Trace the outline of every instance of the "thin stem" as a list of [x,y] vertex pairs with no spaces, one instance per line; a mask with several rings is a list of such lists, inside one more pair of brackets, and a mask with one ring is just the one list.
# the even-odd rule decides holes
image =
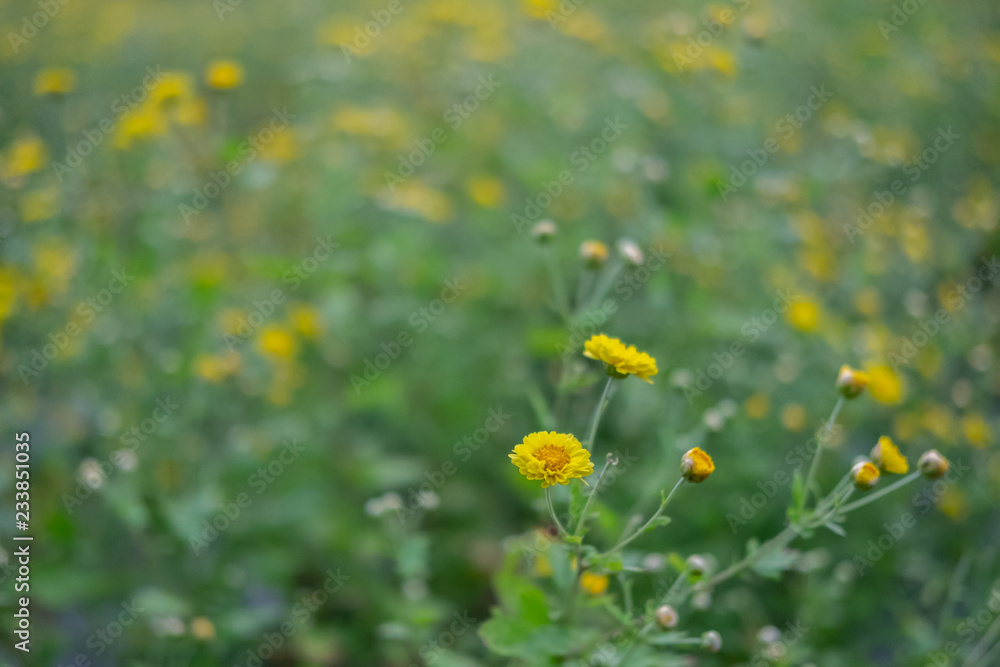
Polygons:
[[967,659],[963,664],[963,667],[973,667],[979,664],[980,660],[990,647],[991,643],[996,640],[998,635],[1000,635],[1000,616],[993,621]]
[[668,590],[663,599],[663,604],[669,604],[677,590],[682,583],[686,582],[688,578],[689,568],[685,568],[685,570],[681,572]]
[[591,450],[595,438],[598,425],[609,400],[609,395],[615,378],[609,376],[601,397],[595,408],[587,438],[584,444],[584,448]]
[[840,508],[840,513],[845,514],[874,501],[911,482],[921,476],[921,472],[915,471],[892,484],[872,494]]
[[685,480],[681,477],[664,500],[661,503],[659,508],[649,520],[634,533],[630,536],[620,541],[615,545],[601,555],[604,556],[614,552],[631,542],[644,532],[663,512],[674,494]]
[[751,554],[704,582],[698,584],[694,588],[698,590],[709,589],[739,573],[752,565],[761,558],[775,548],[783,548],[798,535],[794,526],[790,525]]
[[577,522],[573,535],[577,536],[581,535],[587,519],[589,509],[595,497],[598,493],[604,477],[612,461],[608,459],[599,474],[598,479],[589,495]]
[[822,451],[831,433],[837,417],[845,402],[844,396],[840,396],[837,401],[829,418],[824,427],[823,433],[818,442],[817,447],[812,459],[803,490],[798,509],[801,511],[807,503],[818,468],[818,464],[821,457]]
[[546,487],[544,490],[544,494],[550,515],[561,536],[565,537],[569,535],[568,531],[565,528],[560,521],[554,510],[554,508],[550,493],[550,487]]
[[605,296],[612,286],[624,266],[623,260],[618,258],[607,265],[596,285],[593,292],[585,305],[581,303],[580,312],[581,314],[591,307],[596,306],[598,301]]
[[595,278],[595,274],[593,270],[585,268],[581,274],[573,310],[574,314],[578,314],[582,312],[586,302],[586,295],[590,290]]
[[557,311],[565,320],[569,321],[571,317],[566,286],[558,266],[556,256],[551,248],[546,247],[544,252],[546,256],[546,265],[548,269],[555,299]]

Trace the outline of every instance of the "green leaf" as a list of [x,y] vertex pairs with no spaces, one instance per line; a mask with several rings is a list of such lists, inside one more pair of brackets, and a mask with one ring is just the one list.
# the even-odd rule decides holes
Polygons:
[[523,617],[507,615],[494,607],[492,617],[479,628],[479,635],[487,646],[494,652],[503,656],[521,658],[537,665],[542,657],[566,656],[571,653],[582,651],[601,638],[601,634],[595,630],[547,625],[539,627],[534,625]]
[[773,579],[778,579],[782,573],[793,568],[798,559],[798,552],[793,550],[785,549],[776,549],[771,551],[759,559],[751,568],[762,577]]
[[652,531],[659,527],[668,525],[672,520],[669,516],[661,515],[652,521],[643,531],[643,533]]

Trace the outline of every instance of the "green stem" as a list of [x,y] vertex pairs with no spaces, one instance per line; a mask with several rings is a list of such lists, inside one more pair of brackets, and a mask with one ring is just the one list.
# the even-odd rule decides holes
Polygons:
[[649,520],[634,533],[630,536],[620,541],[615,545],[601,555],[603,557],[623,547],[631,542],[644,532],[663,512],[674,494],[685,480],[681,477],[666,497],[661,503],[659,508]]
[[582,313],[586,300],[586,296],[594,282],[595,274],[593,270],[585,268],[581,274],[578,286],[576,298],[572,311],[574,315]]
[[829,418],[824,427],[823,433],[818,442],[817,447],[812,459],[803,490],[798,509],[800,513],[807,503],[818,468],[818,464],[821,457],[822,450],[830,436],[837,417],[842,408],[845,403],[845,398],[841,395],[837,401]]
[[611,464],[610,457],[606,462],[599,475],[598,479],[589,495],[577,522],[576,528],[573,532],[573,536],[577,536],[581,535],[587,519],[589,509],[595,497],[598,493],[602,482],[607,470]]
[[769,552],[776,548],[785,548],[798,534],[794,526],[790,525],[751,554],[704,582],[700,583],[693,588],[697,590],[703,590],[710,589],[722,582],[741,572],[752,565]]
[[550,487],[546,487],[544,490],[544,494],[550,515],[561,536],[567,537],[569,534],[556,515],[550,493]]
[[555,299],[557,312],[569,323],[571,319],[571,315],[568,300],[568,294],[564,280],[558,266],[555,254],[551,248],[546,247],[544,251],[546,256],[546,265],[548,269]]
[[919,471],[915,471],[892,484],[872,494],[840,508],[840,513],[845,514],[870,503],[911,482],[922,475]]
[[595,408],[594,414],[592,418],[587,438],[584,444],[584,448],[588,450],[592,450],[592,446],[595,438],[598,425],[605,409],[609,401],[609,395],[615,378],[609,376],[601,397]]

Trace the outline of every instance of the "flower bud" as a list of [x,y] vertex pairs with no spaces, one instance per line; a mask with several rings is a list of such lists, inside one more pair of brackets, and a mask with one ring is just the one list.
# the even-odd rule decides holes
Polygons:
[[601,267],[608,258],[609,254],[608,248],[604,243],[594,240],[587,240],[582,243],[580,247],[580,255],[587,269],[595,270]]
[[836,382],[836,387],[843,397],[849,399],[853,399],[862,393],[869,383],[870,378],[868,374],[862,371],[844,365],[840,368]]
[[950,465],[948,460],[936,450],[930,450],[922,454],[918,462],[918,468],[924,476],[930,479],[939,479],[948,472]]
[[721,651],[722,639],[719,633],[713,630],[704,633],[701,638],[701,647],[713,653]]
[[710,456],[700,448],[696,447],[683,454],[681,465],[681,472],[684,478],[689,482],[694,483],[698,483],[702,482],[712,474],[715,468],[714,464]]
[[656,611],[656,618],[661,627],[665,629],[671,629],[677,626],[679,619],[679,617],[675,609],[669,605],[661,605]]
[[557,228],[554,222],[548,219],[544,219],[535,224],[531,230],[531,234],[536,241],[541,244],[547,244],[553,241],[557,233]]
[[850,473],[855,486],[859,490],[866,491],[872,488],[878,481],[880,474],[878,469],[874,464],[869,461],[858,461],[852,468]]
[[881,436],[874,447],[871,452],[871,458],[874,464],[887,473],[898,474],[906,474],[909,470],[909,463],[905,456],[901,454],[898,448],[889,436]]
[[704,574],[708,568],[708,564],[705,558],[699,555],[695,554],[688,557],[686,564],[689,573],[698,576]]
[[621,238],[617,243],[617,249],[622,258],[632,267],[636,267],[641,266],[644,262],[644,255],[638,244],[633,240],[626,238]]

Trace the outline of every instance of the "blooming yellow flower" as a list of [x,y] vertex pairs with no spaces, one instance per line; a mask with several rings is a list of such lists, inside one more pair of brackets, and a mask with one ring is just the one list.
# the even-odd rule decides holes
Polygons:
[[844,365],[840,368],[836,382],[836,387],[841,394],[846,398],[851,399],[856,397],[861,394],[868,385],[870,381],[869,374],[859,370],[854,369],[847,365]]
[[883,364],[871,367],[868,372],[870,377],[869,390],[872,395],[877,401],[887,404],[895,404],[901,402],[903,395],[903,387],[901,378],[888,366]]
[[714,472],[715,466],[710,456],[699,447],[695,447],[684,454],[681,464],[681,473],[688,482],[699,483],[705,480]]
[[554,432],[536,432],[526,436],[521,444],[516,445],[513,452],[509,457],[512,462],[528,480],[542,480],[542,487],[546,488],[555,484],[567,484],[569,479],[586,477],[593,472],[593,464],[590,460],[590,454],[573,435]]
[[604,592],[607,588],[609,583],[609,579],[607,575],[593,573],[588,571],[583,573],[580,580],[580,585],[588,594],[596,596]]
[[57,96],[67,94],[76,88],[76,76],[73,70],[62,68],[60,69],[46,69],[39,72],[36,76],[34,82],[34,91],[36,95],[48,95]]
[[218,90],[229,90],[238,87],[242,82],[244,78],[244,68],[238,63],[231,60],[218,60],[209,64],[205,74],[205,78],[206,82],[209,86]]
[[881,436],[871,452],[871,457],[874,463],[885,472],[895,474],[906,474],[909,470],[909,466],[908,461],[889,436]]
[[624,377],[628,375],[634,375],[650,384],[654,383],[649,378],[658,373],[655,359],[646,353],[640,352],[633,346],[627,346],[618,339],[598,334],[591,337],[585,344],[584,356],[601,361],[608,365],[610,375],[612,368],[616,377]]
[[855,486],[860,490],[866,491],[872,488],[878,481],[880,474],[878,469],[874,464],[869,461],[860,461],[851,468],[851,476]]

